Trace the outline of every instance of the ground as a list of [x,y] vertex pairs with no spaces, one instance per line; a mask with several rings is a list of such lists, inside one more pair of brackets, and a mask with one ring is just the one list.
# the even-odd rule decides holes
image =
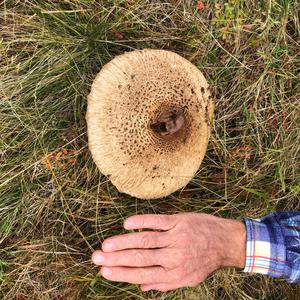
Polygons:
[[[91,254],[106,237],[124,232],[122,221],[128,216],[139,213],[161,213],[202,212],[239,220],[244,216],[258,218],[273,211],[288,210],[300,210],[300,36],[300,3],[296,0],[236,0],[219,1],[81,0],[5,0],[0,2],[0,246],[0,298],[21,300],[34,299],[274,299],[296,299],[300,291],[299,287],[261,275],[249,275],[233,269],[219,270],[196,288],[186,288],[166,293],[152,292],[142,293],[138,286],[111,282],[97,276],[98,269],[90,261]],[[90,86],[100,67],[119,53],[143,48],[157,48],[175,51],[196,65],[208,79],[215,104],[215,112],[208,151],[198,172],[188,186],[164,199],[148,201],[133,198],[118,192],[106,178],[100,174],[93,162],[87,144],[85,113]]]

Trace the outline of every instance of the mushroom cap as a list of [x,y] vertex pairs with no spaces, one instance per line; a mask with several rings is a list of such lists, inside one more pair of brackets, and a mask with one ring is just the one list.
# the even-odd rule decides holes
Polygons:
[[95,78],[88,98],[87,119],[89,148],[95,162],[101,173],[107,176],[119,191],[143,199],[150,199],[164,197],[185,186],[193,177],[199,168],[206,151],[210,133],[210,120],[213,114],[213,104],[211,100],[207,82],[201,72],[191,63],[179,55],[172,52],[163,50],[145,49],[125,53],[116,57],[104,66]]

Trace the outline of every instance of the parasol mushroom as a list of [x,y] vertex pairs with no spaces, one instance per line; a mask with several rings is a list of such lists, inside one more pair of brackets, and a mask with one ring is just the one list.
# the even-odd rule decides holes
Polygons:
[[139,198],[148,199],[164,197],[183,187],[192,179],[199,167],[206,152],[210,131],[210,122],[213,112],[213,104],[211,100],[207,82],[202,74],[191,62],[172,52],[163,50],[144,49],[125,53],[116,57],[103,67],[94,81],[88,99],[87,118],[89,148],[92,154],[93,159],[102,173],[107,176],[120,192],[126,193]]

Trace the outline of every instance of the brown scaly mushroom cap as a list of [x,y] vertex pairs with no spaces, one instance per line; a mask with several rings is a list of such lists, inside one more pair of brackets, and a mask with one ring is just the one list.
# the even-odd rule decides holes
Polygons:
[[210,122],[213,112],[213,107],[207,82],[201,72],[191,63],[177,54],[169,51],[145,49],[126,53],[116,57],[102,68],[93,83],[88,99],[87,119],[89,147],[93,158],[100,171],[109,178],[119,191],[139,198],[148,199],[164,197],[183,187],[190,181],[197,171],[206,152],[210,131]]

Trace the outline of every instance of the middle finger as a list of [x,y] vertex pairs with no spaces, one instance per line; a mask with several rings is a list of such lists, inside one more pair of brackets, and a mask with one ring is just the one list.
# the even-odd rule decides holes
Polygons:
[[92,259],[94,263],[98,265],[109,266],[116,266],[139,267],[143,267],[160,265],[164,265],[164,262],[166,254],[164,253],[163,249],[129,249],[127,250],[118,251],[112,252],[105,252],[98,250],[93,253]]

